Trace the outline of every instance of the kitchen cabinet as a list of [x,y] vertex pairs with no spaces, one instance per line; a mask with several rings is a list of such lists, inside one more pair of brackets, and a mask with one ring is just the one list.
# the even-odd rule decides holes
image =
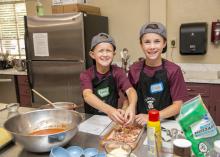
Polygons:
[[0,74],[0,102],[3,103],[10,103],[17,102],[17,98],[15,84],[15,80],[14,82],[15,78],[14,75],[8,75]]
[[215,121],[217,125],[220,125],[220,94],[219,96],[220,90],[220,85],[216,84],[213,84],[212,87],[212,100],[211,100],[214,105],[213,111],[215,112]]
[[18,75],[16,76],[17,80],[17,89],[18,101],[20,104],[20,106],[25,107],[31,107],[32,102],[31,95],[31,90],[29,84],[28,79],[26,75]]
[[200,83],[187,83],[187,89],[189,98],[192,98],[200,94],[208,110],[216,124],[216,125],[220,125],[220,114],[218,114],[220,111],[220,98],[218,93],[220,93],[220,84],[216,84]]

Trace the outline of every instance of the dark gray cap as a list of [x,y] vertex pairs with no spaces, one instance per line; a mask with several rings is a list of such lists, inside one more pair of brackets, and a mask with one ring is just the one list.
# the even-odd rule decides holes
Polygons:
[[105,33],[100,33],[96,35],[92,38],[91,46],[91,50],[93,50],[97,44],[101,43],[105,42],[103,43],[108,43],[112,44],[112,45],[114,48],[115,51],[116,47],[114,39],[109,35]]
[[165,39],[167,39],[167,35],[165,26],[162,24],[158,22],[150,22],[152,23],[147,23],[141,27],[140,34],[140,39],[144,34],[151,33],[155,33],[160,35]]

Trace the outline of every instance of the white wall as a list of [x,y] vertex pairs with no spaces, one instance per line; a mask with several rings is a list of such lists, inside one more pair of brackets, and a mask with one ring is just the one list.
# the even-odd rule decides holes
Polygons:
[[[217,47],[212,44],[210,40],[211,40],[211,22],[220,19],[220,0],[167,0],[167,18],[168,36],[169,40],[176,38],[177,40],[177,47],[178,48],[174,49],[173,58],[175,62],[190,63],[205,63],[220,64],[220,46]],[[192,22],[207,22],[208,26],[208,48],[207,53],[206,55],[192,56],[183,56],[179,54],[179,28],[182,22],[183,23],[189,23]],[[171,60],[171,53],[167,54]]]
[[115,38],[117,46],[117,52],[118,52],[115,58],[115,61],[120,61],[120,57],[119,53],[123,48],[127,47],[132,56],[131,60],[135,60],[141,56],[143,56],[139,44],[139,30],[142,25],[149,20],[149,0],[136,0],[138,1],[130,0],[91,0],[87,2],[89,3],[89,4],[97,6],[101,8],[101,14],[104,16],[108,16],[109,20],[109,33]]
[[[132,56],[132,62],[143,55],[140,48],[138,38],[139,36],[139,29],[145,22],[159,20],[167,26],[168,34],[168,53],[164,56],[175,62],[190,63],[201,63],[220,64],[220,46],[216,47],[210,41],[210,34],[211,22],[220,19],[220,0],[135,0],[87,0],[88,4],[100,7],[102,16],[108,16],[109,20],[109,33],[115,38],[118,52],[126,47],[129,51]],[[194,56],[183,56],[179,54],[179,28],[181,23],[186,23],[189,22],[208,22],[208,51],[206,55]],[[27,6],[28,15],[36,15],[35,6],[36,0],[26,0]],[[45,8],[45,14],[51,14],[51,8],[52,0],[41,0]],[[177,49],[176,47],[171,55],[170,42],[171,39],[176,39],[177,43]],[[115,62],[120,61],[119,53],[116,54]]]

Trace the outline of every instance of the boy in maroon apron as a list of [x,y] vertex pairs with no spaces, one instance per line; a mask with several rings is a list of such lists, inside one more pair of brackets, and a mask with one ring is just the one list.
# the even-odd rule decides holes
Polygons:
[[[91,114],[107,115],[114,121],[118,123],[125,124],[129,124],[133,123],[135,115],[135,111],[137,99],[137,95],[135,90],[130,83],[125,73],[122,69],[115,65],[111,65],[113,58],[115,54],[116,47],[114,39],[106,33],[101,33],[93,37],[91,44],[91,48],[90,55],[94,61],[94,65],[85,71],[81,73],[80,78],[84,101],[85,101],[85,112]],[[119,90],[123,91],[127,96],[129,101],[129,105],[125,111],[121,109],[117,109],[118,107]]]
[[161,54],[166,51],[167,41],[166,28],[160,23],[150,23],[142,26],[140,33],[140,45],[145,55],[145,59],[139,61],[135,63],[130,67],[129,76],[130,81],[136,89],[138,97],[137,108],[137,114],[135,118],[136,122],[142,125],[145,125],[148,119],[148,115],[147,114],[150,109],[156,109],[160,111],[160,118],[167,118],[174,119],[174,116],[179,113],[180,108],[183,103],[186,99],[187,93],[186,87],[182,73],[182,72],[179,66],[167,60],[162,58]]

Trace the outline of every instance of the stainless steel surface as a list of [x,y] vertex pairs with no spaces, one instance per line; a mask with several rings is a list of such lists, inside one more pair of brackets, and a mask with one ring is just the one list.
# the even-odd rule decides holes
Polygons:
[[6,105],[8,105],[4,103],[0,103],[0,112],[6,110],[7,109]]
[[[100,139],[99,136],[94,135],[81,132],[77,132],[77,133],[71,140],[66,147],[70,146],[71,145],[77,145],[83,147],[83,148],[92,147],[98,148],[100,150],[105,150],[99,144]],[[7,145],[6,147],[0,150],[0,156],[3,157],[48,157],[49,155],[49,153],[34,153],[26,151],[21,145],[15,144],[12,143],[12,144]],[[143,142],[146,136],[146,131],[145,131],[142,136],[137,146],[133,151],[134,154],[138,157],[146,157],[146,152],[147,148],[148,147],[143,145]],[[0,115],[0,127],[2,127],[7,118],[7,111],[5,110],[6,111],[2,111]],[[28,112],[34,110],[34,108],[32,108],[20,107],[19,110],[20,113],[24,112]],[[87,119],[93,115],[83,114],[82,112],[81,116],[82,115]],[[165,154],[161,157],[170,157],[173,155],[171,154]]]
[[[83,64],[79,62],[51,61],[50,62],[44,61],[32,61],[32,66],[33,86],[32,88],[35,89],[43,95],[48,99],[53,102],[63,101],[74,102],[77,104],[81,104],[82,103],[82,99],[80,86],[80,82],[79,78],[80,72],[84,70],[84,66]],[[34,103],[39,105],[40,104],[45,104],[45,101],[38,97],[39,96],[34,96]]]
[[76,109],[80,107],[83,107],[79,105],[79,106],[74,103],[70,102],[56,102],[52,103],[53,105],[53,106],[50,104],[43,105],[39,108],[42,109],[50,109],[48,108],[52,109],[50,108],[63,109],[72,110]]
[[3,103],[8,103],[17,102],[16,89],[15,83],[15,79],[13,75],[0,75],[0,102]]
[[[30,54],[31,60],[76,60],[74,61],[84,60],[85,56],[84,57],[85,52],[84,45],[84,35],[83,18],[83,14],[81,13],[72,13],[68,14],[62,14],[43,16],[31,16],[33,17],[28,16],[27,19],[29,50],[27,51],[33,52]],[[48,35],[48,40],[49,56],[35,56],[34,51],[33,37],[33,33],[47,33]]]
[[13,81],[13,79],[0,79],[0,82],[8,82],[6,83],[10,82],[9,83]]
[[[26,40],[27,45],[28,43],[28,53],[27,57],[28,61],[28,73],[29,79],[33,89],[35,89],[47,98],[53,102],[60,101],[67,101],[74,102],[80,105],[83,101],[80,92],[80,83],[79,76],[81,72],[85,69],[85,65],[84,61],[85,57],[84,32],[83,19],[83,13],[70,13],[72,14],[67,14],[51,15],[39,17],[34,16],[30,17],[27,17],[27,29],[28,33]],[[48,37],[49,56],[36,56],[34,49],[33,34],[37,33],[47,33]],[[46,104],[43,100],[37,96],[33,95],[33,100],[34,104]]]
[[[72,138],[78,131],[77,125],[80,123],[82,119],[79,113],[73,111],[67,110],[47,109],[49,110],[41,110],[33,111],[15,116],[9,119],[4,123],[4,127],[11,133],[15,139],[15,141],[22,145],[25,149],[26,150],[33,152],[46,152],[50,151],[51,148],[57,146],[62,146],[68,143]],[[51,128],[61,127],[64,125],[66,126],[66,130],[63,132],[54,134],[44,135],[30,135],[33,131],[46,129]]]
[[[31,85],[31,88],[35,89],[47,98],[53,102],[57,102],[64,101],[73,102],[77,104],[82,104],[83,102],[80,87],[80,82],[79,78],[80,74],[88,65],[89,62],[91,66],[92,60],[89,55],[91,39],[95,35],[100,32],[108,32],[108,21],[107,17],[91,15],[79,12],[41,16],[27,16],[25,19],[25,39],[26,49],[27,69],[29,81]],[[49,42],[44,42],[46,49],[45,51],[37,48],[42,48],[34,36],[40,33],[44,33],[45,39]],[[39,105],[45,104],[44,101],[33,94],[33,100],[34,104]],[[46,54],[38,56],[37,49]],[[48,54],[45,53],[48,46]]]
[[8,75],[27,75],[27,72],[25,71],[17,71],[16,69],[12,68],[10,69],[0,70],[0,76],[1,74]]

